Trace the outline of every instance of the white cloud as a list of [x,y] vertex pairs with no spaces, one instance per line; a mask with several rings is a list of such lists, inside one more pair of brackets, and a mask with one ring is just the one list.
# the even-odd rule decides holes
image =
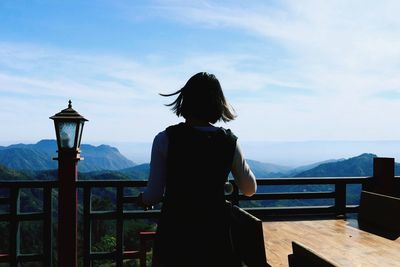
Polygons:
[[[292,73],[288,72],[287,78],[289,82],[295,77],[299,77],[310,86],[323,92],[328,89],[340,92],[351,90],[359,96],[367,91],[373,93],[385,86],[386,80],[393,80],[398,74],[400,55],[400,18],[397,13],[400,7],[400,3],[396,1],[330,1],[282,1],[275,5],[270,2],[260,1],[243,4],[236,2],[225,2],[197,1],[193,4],[185,4],[177,5],[178,0],[169,5],[163,7],[176,15],[173,16],[167,12],[166,16],[176,18],[183,22],[212,27],[231,27],[265,39],[265,43],[276,42],[287,48],[291,56]],[[376,79],[382,84],[380,88],[376,88]],[[400,82],[393,85],[400,90]]]

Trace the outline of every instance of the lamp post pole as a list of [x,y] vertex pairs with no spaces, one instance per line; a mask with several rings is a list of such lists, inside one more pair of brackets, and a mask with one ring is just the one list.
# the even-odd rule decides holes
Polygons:
[[87,120],[73,109],[71,101],[69,101],[68,108],[63,110],[51,117],[54,121],[57,139],[58,153],[58,157],[54,159],[58,161],[58,178],[59,182],[58,201],[58,267],[77,267],[77,196],[76,183],[78,175],[77,167],[78,161],[84,159],[80,157],[80,144],[84,122]]
[[66,152],[58,153],[58,175],[59,179],[58,212],[58,267],[77,267],[77,193],[76,189],[77,173],[77,164],[79,160],[79,154],[76,150],[75,154]]

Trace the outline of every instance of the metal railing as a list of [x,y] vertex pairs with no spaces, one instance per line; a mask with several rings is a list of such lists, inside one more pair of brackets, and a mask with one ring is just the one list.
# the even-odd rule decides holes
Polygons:
[[[124,251],[124,221],[130,219],[156,219],[160,213],[159,209],[146,211],[140,210],[126,210],[123,205],[135,203],[137,196],[125,195],[126,189],[146,187],[147,181],[135,180],[94,180],[92,181],[76,181],[76,188],[83,191],[83,196],[80,204],[83,211],[83,231],[83,251],[79,254],[83,255],[83,265],[87,267],[91,266],[94,260],[112,260],[118,266],[122,266],[124,260],[137,258],[135,251]],[[0,207],[8,206],[8,212],[0,214],[0,222],[8,222],[9,228],[9,246],[8,251],[0,252],[0,262],[8,262],[10,267],[17,267],[20,263],[40,261],[44,267],[52,266],[54,253],[52,232],[54,223],[52,219],[53,208],[53,199],[59,186],[57,181],[0,181],[0,192],[8,192],[5,196],[0,195]],[[373,177],[322,177],[318,178],[279,178],[257,179],[258,186],[305,185],[335,185],[333,190],[310,192],[280,192],[258,193],[251,197],[240,195],[238,189],[234,184],[234,193],[226,197],[239,206],[242,201],[255,200],[283,200],[298,199],[302,200],[311,199],[334,199],[334,205],[322,206],[278,207],[264,207],[244,208],[249,212],[261,218],[278,215],[303,215],[330,214],[338,217],[343,216],[348,212],[357,212],[357,205],[346,205],[346,186],[352,184],[363,184]],[[93,220],[112,220],[116,222],[116,246],[114,251],[108,252],[93,252],[91,238]],[[43,238],[43,248],[41,253],[22,254],[20,250],[20,224],[24,221],[43,221],[43,235],[36,238]],[[20,212],[20,191],[24,188],[38,188],[43,190],[43,206],[41,212]],[[96,211],[92,209],[93,188],[114,188],[116,192],[115,203],[115,209],[106,211]]]

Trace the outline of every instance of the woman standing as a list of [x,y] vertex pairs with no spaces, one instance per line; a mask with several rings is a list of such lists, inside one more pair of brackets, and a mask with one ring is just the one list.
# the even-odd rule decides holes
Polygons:
[[147,188],[139,197],[139,204],[144,207],[163,201],[161,216],[158,224],[153,256],[153,266],[174,267],[180,266],[191,267],[211,267],[215,266],[222,267],[241,266],[233,253],[229,233],[229,227],[225,209],[225,200],[224,187],[228,176],[231,171],[236,183],[243,194],[247,196],[253,195],[256,191],[256,181],[254,176],[243,156],[235,135],[228,129],[212,126],[219,120],[226,122],[234,119],[235,115],[225,98],[219,82],[215,76],[204,72],[200,72],[191,77],[182,89],[174,93],[162,96],[177,96],[176,100],[169,105],[177,116],[182,116],[186,121],[172,126],[161,132],[154,138],[151,158],[150,175]]

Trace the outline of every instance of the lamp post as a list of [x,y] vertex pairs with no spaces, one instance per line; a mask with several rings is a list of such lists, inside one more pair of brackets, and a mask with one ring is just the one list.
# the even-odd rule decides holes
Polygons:
[[58,157],[54,159],[58,161],[58,176],[59,182],[58,205],[58,267],[77,267],[77,193],[76,189],[77,173],[77,162],[84,159],[80,157],[80,145],[84,123],[87,120],[72,108],[71,100],[69,100],[68,108],[65,109],[51,117],[54,122],[57,140],[58,152]]

